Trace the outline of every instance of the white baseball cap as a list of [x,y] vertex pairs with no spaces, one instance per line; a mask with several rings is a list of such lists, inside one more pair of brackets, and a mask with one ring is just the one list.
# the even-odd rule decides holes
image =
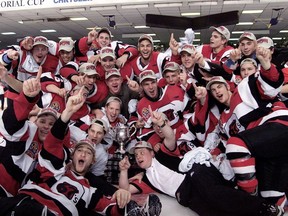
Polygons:
[[212,84],[213,85],[215,83],[222,83],[228,85],[228,84],[225,79],[221,76],[216,76],[212,77],[212,79],[207,83],[206,88],[208,90],[210,90]]
[[186,53],[193,54],[195,51],[195,47],[194,46],[189,44],[186,44],[182,46],[180,51],[180,55],[182,52],[188,52]]
[[121,75],[120,71],[116,68],[112,68],[108,70],[105,72],[105,78],[106,80],[112,76],[116,76],[121,77]]
[[145,40],[148,40],[153,46],[153,38],[149,35],[145,34],[141,36],[140,37],[138,40],[138,45],[141,41]]
[[54,117],[56,119],[58,119],[57,111],[55,109],[48,107],[46,108],[41,109],[41,110],[38,114],[37,116],[38,118],[44,115],[50,115]]
[[132,147],[129,151],[130,154],[134,154],[135,150],[135,149],[140,148],[147,148],[151,150],[153,150],[152,145],[149,143],[145,141],[140,141],[136,143],[134,147]]
[[221,26],[217,27],[212,26],[212,27],[209,28],[212,29],[216,31],[222,35],[228,40],[230,39],[230,32],[225,26]]
[[96,124],[94,125],[98,125],[103,128],[104,132],[107,133],[108,129],[108,125],[106,121],[102,119],[101,119],[96,118],[92,120],[91,125]]
[[74,48],[74,41],[70,38],[64,38],[60,40],[59,43],[59,51],[63,50],[69,52]]
[[139,82],[141,83],[146,79],[157,79],[157,77],[153,71],[151,70],[145,70],[139,74]]
[[36,36],[34,39],[33,47],[37,45],[43,45],[49,48],[49,46],[48,39],[46,37],[42,36]]
[[84,73],[89,76],[92,75],[98,75],[99,77],[99,74],[97,73],[95,65],[92,63],[82,63],[84,64],[80,65],[79,70],[80,73]]
[[113,48],[109,47],[103,47],[100,51],[100,58],[103,59],[106,57],[109,57],[107,56],[114,58],[112,59],[116,59],[116,58]]
[[164,74],[168,71],[172,71],[172,72],[180,70],[180,68],[179,64],[178,64],[175,62],[167,62],[165,65],[162,73]]
[[257,44],[258,46],[270,49],[272,47],[274,47],[274,43],[272,39],[269,37],[262,37],[257,40]]
[[252,41],[256,41],[256,39],[255,35],[251,32],[245,32],[240,36],[239,41],[240,42],[244,39],[246,38]]

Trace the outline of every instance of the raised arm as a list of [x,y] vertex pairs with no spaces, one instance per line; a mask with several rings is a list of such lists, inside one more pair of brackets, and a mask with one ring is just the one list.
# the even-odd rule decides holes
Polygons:
[[20,93],[22,90],[23,86],[22,82],[16,79],[10,75],[9,75],[7,70],[4,65],[0,63],[0,79],[3,81],[13,89],[17,92]]
[[176,146],[176,141],[174,132],[170,125],[168,124],[167,120],[163,114],[163,113],[152,111],[150,104],[149,106],[149,110],[151,118],[151,121],[159,127],[160,127],[162,132],[164,136],[164,145],[171,151],[175,150]]
[[128,170],[130,167],[131,166],[129,161],[128,156],[125,156],[119,163],[120,172],[119,181],[119,188],[121,188],[129,191],[133,194],[135,193],[139,193],[140,191],[134,186],[129,183],[128,174]]

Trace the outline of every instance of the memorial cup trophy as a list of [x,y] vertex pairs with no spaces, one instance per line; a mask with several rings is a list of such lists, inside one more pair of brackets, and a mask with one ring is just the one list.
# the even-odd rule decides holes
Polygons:
[[124,125],[119,125],[121,126],[117,126],[115,132],[115,138],[116,140],[119,144],[119,148],[116,152],[116,153],[125,154],[125,145],[128,140],[129,140],[130,136],[129,131],[129,127]]

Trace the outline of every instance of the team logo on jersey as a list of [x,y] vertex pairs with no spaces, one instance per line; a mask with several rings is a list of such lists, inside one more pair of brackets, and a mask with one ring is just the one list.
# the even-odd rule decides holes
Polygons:
[[225,133],[228,134],[230,134],[228,135],[233,136],[239,133],[240,132],[245,130],[246,129],[242,126],[237,117],[235,114],[232,115],[231,116],[227,122],[225,126],[225,131],[229,133]]
[[35,141],[33,141],[30,145],[26,152],[25,151],[26,155],[27,155],[33,159],[36,159],[37,157],[37,156],[39,149],[39,143]]
[[57,111],[58,112],[60,112],[60,106],[59,102],[55,101],[53,102],[48,106],[51,108]]
[[178,144],[178,148],[181,155],[182,156],[186,155],[184,154],[191,150],[197,147],[191,142],[182,141],[181,143],[176,143]]
[[173,109],[169,109],[162,112],[167,116],[167,118],[170,120],[168,121],[173,121],[175,119],[174,110]]
[[64,194],[70,201],[74,196],[75,194],[79,193],[79,190],[75,186],[70,184],[67,182],[63,182],[57,185],[57,190],[62,194]]
[[146,107],[145,106],[142,110],[142,114],[143,118],[147,121],[149,119],[150,115],[149,109]]

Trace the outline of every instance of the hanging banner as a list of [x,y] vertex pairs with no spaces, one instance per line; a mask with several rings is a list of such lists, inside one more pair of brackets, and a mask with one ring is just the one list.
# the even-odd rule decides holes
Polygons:
[[108,4],[106,0],[1,0],[0,5],[0,11],[3,12],[7,11],[26,10],[38,9],[53,8],[63,8],[67,7],[72,8],[82,6],[103,6],[121,4],[131,4],[155,2],[165,2],[165,0],[145,0],[147,1],[139,0],[110,0]]

